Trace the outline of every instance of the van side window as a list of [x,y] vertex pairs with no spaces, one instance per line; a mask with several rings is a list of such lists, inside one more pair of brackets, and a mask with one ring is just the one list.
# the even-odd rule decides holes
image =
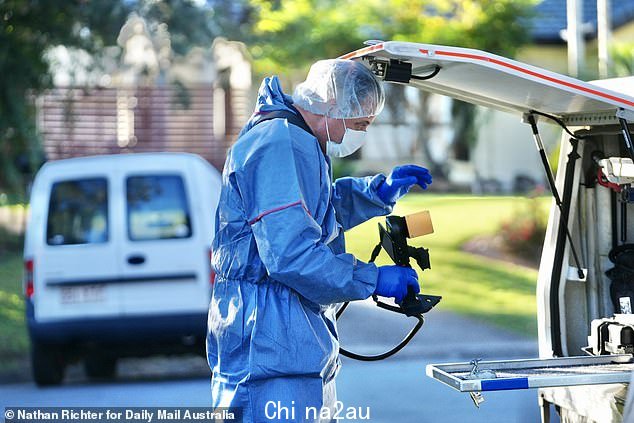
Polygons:
[[90,178],[64,181],[53,183],[49,204],[47,223],[47,233],[46,237],[48,245],[61,245],[103,243],[108,242],[108,205],[107,182],[105,178]]
[[182,178],[177,175],[146,175],[129,177],[126,182],[127,198],[127,222],[129,239],[135,241],[162,239],[186,238],[192,235],[189,207]]

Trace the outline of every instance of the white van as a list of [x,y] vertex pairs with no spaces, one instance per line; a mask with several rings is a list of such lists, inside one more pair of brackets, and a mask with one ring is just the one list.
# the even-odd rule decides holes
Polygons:
[[[634,422],[634,390],[626,391],[634,370],[634,206],[634,147],[632,131],[628,125],[634,122],[634,77],[589,83],[486,52],[464,48],[400,42],[376,42],[342,57],[361,61],[383,80],[412,86],[483,106],[515,114],[526,123],[526,131],[532,133],[554,195],[536,286],[539,356],[532,359],[428,365],[426,374],[454,389],[470,393],[478,406],[485,391],[535,389],[535,403],[542,407],[542,421],[549,422],[553,404],[565,422]],[[537,119],[563,127],[557,178],[551,173],[536,123]],[[508,133],[509,142],[516,142],[514,134]]]
[[24,283],[33,375],[38,385],[59,384],[63,379],[65,365],[72,360],[84,359],[86,374],[91,377],[111,377],[115,375],[117,358],[125,356],[142,356],[158,353],[196,352],[204,356],[207,314],[213,280],[210,262],[216,208],[220,193],[221,178],[217,170],[199,156],[185,153],[142,153],[73,158],[46,163],[37,174],[31,192],[29,221],[26,230],[24,252],[25,274]]

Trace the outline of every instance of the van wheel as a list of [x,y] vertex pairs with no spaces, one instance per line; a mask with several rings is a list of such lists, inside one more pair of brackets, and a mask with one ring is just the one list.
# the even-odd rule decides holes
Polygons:
[[92,379],[111,379],[115,377],[116,373],[116,369],[117,359],[113,357],[107,357],[100,356],[96,357],[89,357],[84,360],[84,369],[87,376]]
[[33,342],[31,346],[31,362],[33,378],[38,386],[44,386],[59,385],[62,381],[64,377],[65,363],[60,346],[42,344],[38,342]]

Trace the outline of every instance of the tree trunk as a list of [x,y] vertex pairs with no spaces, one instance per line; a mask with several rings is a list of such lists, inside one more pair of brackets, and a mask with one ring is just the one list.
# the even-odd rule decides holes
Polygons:
[[443,168],[443,164],[434,162],[429,147],[430,142],[429,137],[429,128],[436,124],[433,120],[429,110],[429,101],[431,94],[420,89],[419,94],[418,116],[421,116],[417,121],[417,138],[416,142],[417,148],[414,155],[414,160],[428,168],[435,178],[446,178],[445,172]]

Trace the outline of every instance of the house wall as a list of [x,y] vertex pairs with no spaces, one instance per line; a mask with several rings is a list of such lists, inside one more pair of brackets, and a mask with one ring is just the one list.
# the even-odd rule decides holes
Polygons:
[[567,74],[567,51],[565,45],[530,45],[520,49],[516,57],[516,60],[556,72],[563,74]]
[[[429,165],[425,156],[417,142],[418,137],[417,126],[421,117],[418,113],[420,97],[418,89],[413,87],[404,87],[404,95],[407,105],[394,112],[385,107],[384,111],[379,115],[369,129],[366,143],[361,151],[361,159],[356,166],[360,173],[387,172],[397,165],[409,162],[425,166]],[[430,98],[428,115],[426,119],[428,123],[427,133],[428,153],[434,161],[442,163],[448,161],[449,144],[453,136],[453,131],[451,123],[451,101],[449,97],[436,95]]]
[[[562,44],[552,45],[544,45],[534,44],[521,48],[517,54],[516,59],[522,62],[547,69],[558,73],[567,74],[567,48],[566,44],[562,42]],[[585,66],[586,70],[581,77],[583,79],[595,79],[598,74],[598,69],[597,40],[593,39],[586,42]],[[634,22],[624,25],[613,31],[612,36],[612,42],[618,43],[634,41]]]
[[56,87],[43,93],[38,99],[38,129],[42,136],[44,149],[49,160],[89,155],[157,151],[183,151],[199,154],[221,171],[227,151],[250,114],[252,105],[251,94],[251,65],[243,44],[218,37],[209,48],[194,47],[184,56],[174,56],[169,50],[169,33],[150,34],[144,21],[137,16],[132,16],[122,28],[117,41],[123,49],[123,60],[119,61],[113,56],[108,67],[100,74],[92,75],[73,63],[79,53],[60,48],[51,53]]
[[[157,151],[190,152],[202,156],[218,169],[222,169],[226,156],[226,152],[246,118],[245,108],[242,104],[247,92],[243,90],[233,89],[220,107],[215,109],[216,90],[212,84],[188,86],[186,94],[170,86],[89,89],[85,88],[59,87],[47,91],[38,98],[38,125],[47,159],[52,160],[91,155]],[[220,135],[214,126],[216,115],[226,116],[231,125],[223,128]],[[180,101],[181,95],[187,98],[186,107]]]
[[[521,115],[495,111],[479,107],[479,118],[482,123],[480,127],[477,144],[472,153],[471,161],[474,168],[474,181],[480,182],[473,187],[475,192],[483,192],[499,190],[503,192],[513,192],[517,177],[526,177],[543,186],[546,182],[545,173],[529,125],[521,122]],[[559,127],[542,121],[538,125],[542,139],[550,153],[559,142]]]

